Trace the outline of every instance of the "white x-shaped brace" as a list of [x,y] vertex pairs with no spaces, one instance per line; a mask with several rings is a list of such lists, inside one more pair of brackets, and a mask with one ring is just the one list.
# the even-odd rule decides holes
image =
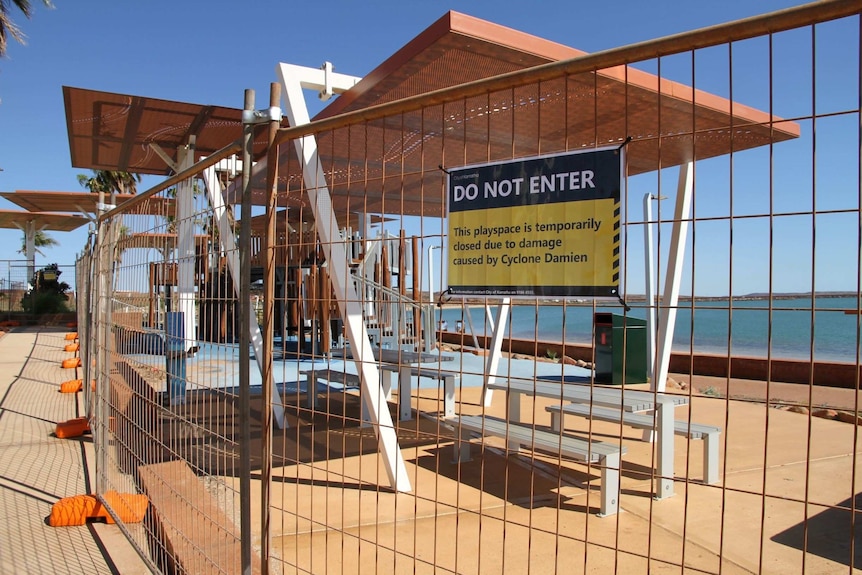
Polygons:
[[[411,487],[391,416],[386,406],[378,366],[373,360],[372,343],[363,320],[362,303],[354,285],[348,276],[348,266],[339,264],[348,261],[345,241],[341,234],[333,209],[331,198],[323,169],[318,156],[315,136],[309,135],[295,141],[296,151],[302,165],[302,172],[310,203],[315,217],[317,233],[327,261],[334,292],[353,354],[353,360],[361,379],[362,395],[378,440],[378,446],[392,489],[409,493]],[[322,69],[313,69],[281,63],[276,67],[284,92],[284,111],[291,126],[305,125],[311,121],[302,89],[321,90],[321,98],[328,93],[345,92],[358,82],[359,78],[333,73],[330,66],[324,65]]]
[[[373,360],[372,343],[363,320],[362,305],[354,285],[348,276],[347,265],[329,265],[330,276],[353,355],[353,359],[361,379],[362,394],[378,440],[378,447],[392,488],[405,493],[412,490],[390,413],[385,404],[378,367]],[[302,163],[304,180],[315,219],[318,236],[328,262],[347,262],[347,250],[333,211],[331,199],[322,166],[319,161],[315,136],[307,136],[295,142],[298,157]],[[325,64],[320,70],[281,63],[276,67],[284,92],[284,111],[291,126],[307,124],[310,120],[303,89],[318,90],[322,99],[349,89],[358,82],[360,78],[334,73],[330,64]],[[227,240],[224,247],[228,254],[236,254],[235,246],[227,246],[233,239],[214,169],[210,168],[204,175],[220,231],[220,237]],[[258,358],[262,358],[262,340],[257,320],[252,318],[252,341]],[[255,178],[266,170],[266,158],[253,165],[251,177]],[[284,425],[280,401],[276,401],[272,409],[280,428]],[[234,197],[237,184],[233,182],[224,193],[228,197]],[[279,398],[273,382],[268,383],[273,386],[274,398]],[[238,262],[232,265],[230,257],[227,264],[239,269]]]

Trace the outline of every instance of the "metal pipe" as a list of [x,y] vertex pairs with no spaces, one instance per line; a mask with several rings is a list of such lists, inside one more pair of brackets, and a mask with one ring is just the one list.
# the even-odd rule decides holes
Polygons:
[[655,264],[652,213],[652,200],[659,201],[667,198],[663,196],[657,196],[651,193],[646,193],[643,200],[645,244],[645,290],[647,306],[646,328],[647,332],[647,372],[654,381],[656,376],[654,372],[655,360],[656,338],[655,326],[656,322],[656,301]]
[[109,371],[108,360],[108,351],[111,347],[112,328],[109,323],[108,312],[110,308],[109,278],[111,267],[111,220],[104,220],[99,226],[96,251],[98,292],[95,323],[97,336],[100,340],[97,351],[97,386],[95,411],[96,415],[96,426],[95,436],[96,444],[104,448],[97,450],[96,466],[97,464],[96,492],[101,494],[107,490],[108,450],[103,447],[108,445],[109,436],[107,432],[110,413],[109,384],[107,377]]
[[[272,461],[272,405],[273,397],[272,386],[268,384],[273,378],[273,356],[275,279],[277,262],[275,261],[276,245],[277,191],[278,169],[278,146],[273,145],[281,121],[277,118],[271,118],[268,125],[267,178],[266,231],[264,249],[264,267],[263,352],[262,418],[261,453],[261,573],[270,573],[269,563],[270,547],[270,504]],[[281,91],[279,83],[270,83],[270,108],[280,106]],[[243,209],[243,222],[250,221],[250,214],[246,213],[244,204]],[[251,196],[244,194],[243,199]]]
[[[253,142],[254,124],[248,123],[243,125],[242,166],[242,198],[240,240],[239,247],[240,252],[239,303],[240,308],[239,367],[239,411],[240,433],[239,446],[240,484],[241,574],[252,575],[252,542],[250,507],[251,467],[250,454],[250,372],[249,368],[250,326],[251,226],[251,162]],[[255,91],[248,88],[245,92],[244,111],[254,111]]]
[[[434,303],[433,271],[433,261],[432,250],[437,249],[441,249],[442,246],[436,245],[430,245],[428,248],[428,280],[429,284],[428,286],[429,302]],[[441,278],[441,291],[442,289],[442,276]]]

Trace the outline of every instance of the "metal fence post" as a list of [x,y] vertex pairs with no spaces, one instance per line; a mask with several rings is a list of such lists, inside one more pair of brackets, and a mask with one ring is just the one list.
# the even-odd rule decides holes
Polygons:
[[[248,352],[250,345],[250,315],[251,235],[251,170],[254,124],[243,120],[242,170],[242,197],[240,241],[240,270],[239,285],[240,328],[239,347],[240,351],[239,374],[239,399],[240,433],[239,447],[240,457],[240,500],[241,572],[245,575],[252,575],[252,565],[250,501],[250,476],[251,472],[250,457],[250,377]],[[248,88],[245,92],[244,112],[254,111],[255,91]]]

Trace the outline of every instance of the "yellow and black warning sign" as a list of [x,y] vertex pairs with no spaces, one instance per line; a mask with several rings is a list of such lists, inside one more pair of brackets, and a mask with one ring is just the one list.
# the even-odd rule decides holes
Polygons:
[[448,283],[452,293],[466,295],[542,296],[554,297],[617,295],[619,286],[620,204],[623,168],[623,149],[613,148],[538,157],[502,163],[477,165],[450,170],[448,174],[449,247],[448,252]]

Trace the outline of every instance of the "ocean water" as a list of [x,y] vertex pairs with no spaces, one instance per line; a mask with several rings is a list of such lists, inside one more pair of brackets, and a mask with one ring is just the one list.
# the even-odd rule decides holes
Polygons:
[[[770,300],[738,300],[680,301],[673,341],[674,351],[765,357],[771,352],[772,357],[779,358],[856,363],[860,348],[860,317],[846,314],[844,310],[857,308],[857,299],[852,297],[818,297],[813,300],[809,298],[777,299]],[[595,308],[589,303],[542,305],[520,305],[515,300],[506,330],[507,335],[517,338],[560,342],[589,344],[592,340],[593,312],[625,313],[620,305],[608,305],[606,301],[598,302]],[[449,330],[455,330],[457,320],[463,320],[465,332],[470,329],[465,314],[470,312],[477,335],[490,335],[491,327],[483,307],[460,308],[448,307],[438,311],[447,322]],[[642,319],[646,317],[645,303],[633,303],[627,315]]]

